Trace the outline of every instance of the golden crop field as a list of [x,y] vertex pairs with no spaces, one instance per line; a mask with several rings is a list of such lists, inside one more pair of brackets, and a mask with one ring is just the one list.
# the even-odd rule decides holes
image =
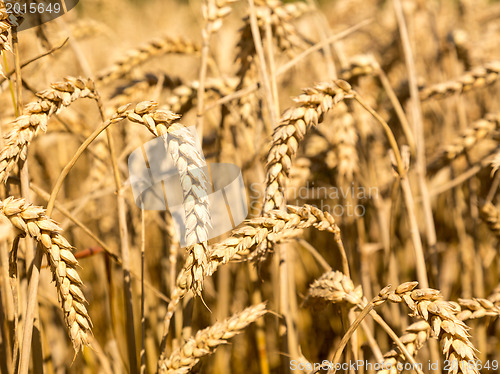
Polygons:
[[500,48],[500,2],[491,0],[189,0],[44,0],[0,1],[0,119],[0,373],[204,373],[495,374],[500,372],[500,196]]

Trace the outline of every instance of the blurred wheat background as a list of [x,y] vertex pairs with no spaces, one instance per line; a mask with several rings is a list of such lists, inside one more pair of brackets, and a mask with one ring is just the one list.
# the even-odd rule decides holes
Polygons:
[[[0,211],[0,372],[5,373],[327,373],[366,373],[498,373],[500,362],[500,217],[498,192],[500,159],[500,2],[484,0],[337,0],[282,2],[278,0],[83,0],[67,14],[34,28],[18,31],[24,15],[8,13],[5,1],[0,1],[1,92]],[[188,246],[181,249],[170,211],[141,210],[134,201],[127,162],[131,153],[156,136],[166,139],[183,184]],[[222,237],[209,238],[208,201],[196,198],[208,182],[191,171],[202,163],[203,154],[208,163],[234,163],[241,169],[248,199],[248,219]],[[196,126],[204,154],[199,153],[183,126]]]

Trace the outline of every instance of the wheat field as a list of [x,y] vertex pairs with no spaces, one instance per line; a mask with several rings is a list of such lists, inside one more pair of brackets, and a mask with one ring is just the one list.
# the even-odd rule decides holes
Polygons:
[[[497,194],[500,183],[500,2],[491,0],[302,0],[103,0],[61,1],[0,1],[1,106],[0,183],[0,373],[231,373],[500,374],[500,198]],[[49,4],[60,6],[64,14],[41,24]]]

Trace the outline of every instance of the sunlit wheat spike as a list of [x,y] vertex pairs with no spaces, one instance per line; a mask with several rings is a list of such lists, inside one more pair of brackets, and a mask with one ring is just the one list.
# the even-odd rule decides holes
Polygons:
[[234,315],[233,316],[197,332],[194,336],[190,338],[179,348],[174,351],[168,358],[160,360],[159,365],[159,372],[167,374],[178,374],[189,373],[202,357],[212,353],[219,346],[237,334],[241,333],[243,329],[256,320],[261,317],[267,312],[264,303],[262,303],[245,309],[241,312]]
[[430,160],[426,169],[430,172],[435,172],[446,166],[463,154],[471,149],[478,144],[481,140],[486,138],[494,132],[500,129],[500,114],[496,113],[492,113],[472,123],[471,126],[465,129],[450,143],[443,146],[441,151]]
[[255,250],[260,246],[269,242],[275,243],[290,237],[299,230],[313,227],[319,230],[331,232],[335,234],[340,231],[333,217],[328,212],[324,212],[313,206],[305,204],[304,206],[300,207],[288,205],[286,213],[280,210],[269,211],[267,216],[254,218],[246,220],[237,228],[233,230],[230,237],[216,244],[211,247],[207,275],[212,275],[218,267],[236,258],[244,257],[250,260],[258,258],[259,252]]
[[274,131],[272,139],[272,143],[267,157],[266,190],[263,211],[268,212],[273,209],[280,208],[284,203],[284,197],[283,192],[289,175],[292,159],[297,152],[298,146],[309,128],[316,125],[324,120],[324,115],[340,101],[344,99],[344,92],[332,83],[321,83],[312,88],[305,89],[303,94],[295,98],[298,105],[297,107],[287,109],[282,115],[279,124]]
[[500,61],[492,61],[484,65],[475,68],[454,80],[426,87],[420,90],[420,96],[421,100],[436,99],[444,98],[453,94],[468,92],[474,89],[485,87],[494,83],[499,79],[500,71]]
[[[386,295],[386,299],[391,302],[404,304],[411,310],[413,315],[422,318],[432,332],[440,341],[443,354],[448,360],[456,360],[458,365],[458,372],[466,374],[472,373],[479,374],[478,369],[473,365],[468,366],[469,362],[474,362],[477,358],[475,349],[470,340],[469,328],[456,316],[460,309],[456,304],[443,300],[439,290],[431,289],[417,289],[418,282],[407,282],[400,285]],[[363,309],[367,302],[362,297],[361,291],[355,287],[350,279],[338,271],[329,271],[312,284],[308,292],[308,300],[318,299],[336,303],[343,301]],[[395,364],[400,356],[390,354],[386,358]],[[392,373],[388,368],[378,371],[379,374],[387,374]],[[419,331],[427,331],[423,326],[418,326]],[[417,345],[425,340],[422,334]],[[408,342],[413,344],[416,340]],[[450,369],[450,373],[454,372]]]
[[[133,122],[144,125],[153,135],[162,137],[166,142],[169,154],[179,174],[180,183],[182,187],[186,224],[186,241],[188,246],[186,262],[184,268],[187,279],[183,279],[180,283],[200,294],[203,286],[203,278],[206,271],[208,260],[208,246],[207,242],[211,225],[208,196],[209,181],[203,169],[204,165],[203,156],[196,146],[194,137],[184,125],[174,122],[180,116],[167,110],[158,109],[158,103],[151,101],[144,101],[137,104],[133,109],[129,110],[125,107],[119,110],[111,120],[115,121],[126,118]],[[200,197],[200,191],[205,191]]]
[[0,182],[5,182],[9,176],[9,172],[13,169],[18,161],[25,161],[27,156],[29,144],[38,133],[46,131],[48,119],[53,115],[58,113],[61,109],[70,105],[79,98],[99,99],[92,80],[71,77],[67,77],[62,81],[51,84],[50,88],[37,93],[39,99],[26,105],[24,112],[25,114],[18,117],[8,126],[12,129],[4,136],[4,146],[0,154]]
[[80,351],[84,345],[88,345],[89,336],[92,332],[92,323],[86,308],[87,302],[82,290],[83,283],[77,271],[78,263],[72,252],[73,248],[63,236],[59,233],[61,230],[57,223],[45,215],[45,209],[28,203],[23,199],[17,199],[10,197],[0,203],[0,210],[11,222],[21,235],[27,235],[36,240],[39,244],[38,250],[43,250],[47,258],[57,290],[65,321],[75,352]]
[[129,50],[125,56],[96,75],[96,82],[103,84],[123,77],[136,67],[146,62],[155,56],[167,54],[195,54],[200,52],[200,46],[196,43],[180,37],[175,38],[170,36],[166,36],[161,38],[157,38],[146,43],[138,48]]

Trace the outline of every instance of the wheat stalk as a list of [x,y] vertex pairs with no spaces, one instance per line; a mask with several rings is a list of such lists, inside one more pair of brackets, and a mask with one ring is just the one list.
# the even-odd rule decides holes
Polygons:
[[14,128],[4,137],[4,146],[0,154],[0,182],[5,182],[9,176],[9,172],[13,169],[17,162],[26,160],[29,144],[40,131],[46,132],[48,119],[53,115],[58,113],[63,107],[67,107],[76,100],[80,98],[89,98],[99,101],[99,97],[96,91],[92,79],[84,80],[79,78],[67,77],[63,81],[51,84],[50,88],[35,94],[39,97],[38,101],[27,104],[24,111],[26,114],[20,116],[15,119],[10,126]]
[[177,349],[166,359],[159,361],[159,372],[167,374],[178,374],[189,373],[202,357],[212,353],[220,345],[227,343],[227,340],[240,333],[243,329],[266,313],[265,303],[262,303],[245,309],[241,312],[234,315],[233,316],[197,332],[196,335],[188,339],[181,347]]
[[[261,35],[265,35],[265,18],[268,13],[273,37],[280,52],[293,56],[293,49],[306,46],[292,22],[292,21],[312,9],[307,3],[299,2],[284,4],[278,0],[257,0],[255,4],[256,15],[258,23],[259,29]],[[255,76],[253,69],[256,56],[256,51],[255,46],[252,40],[252,33],[250,25],[250,17],[246,16],[243,20],[244,24],[239,31],[238,43],[236,47],[237,51],[236,59],[239,69],[236,75],[240,80],[239,89],[243,86],[248,73],[252,70],[252,74],[248,77],[252,80]]]
[[79,351],[84,345],[88,345],[88,339],[91,334],[92,323],[85,306],[87,302],[81,289],[83,283],[77,271],[78,262],[72,253],[73,248],[65,238],[59,233],[62,229],[51,219],[45,215],[45,209],[28,203],[23,199],[16,199],[9,197],[0,203],[0,210],[10,221],[15,228],[19,230],[21,235],[28,235],[37,241],[46,255],[55,282],[65,321],[75,352]]

